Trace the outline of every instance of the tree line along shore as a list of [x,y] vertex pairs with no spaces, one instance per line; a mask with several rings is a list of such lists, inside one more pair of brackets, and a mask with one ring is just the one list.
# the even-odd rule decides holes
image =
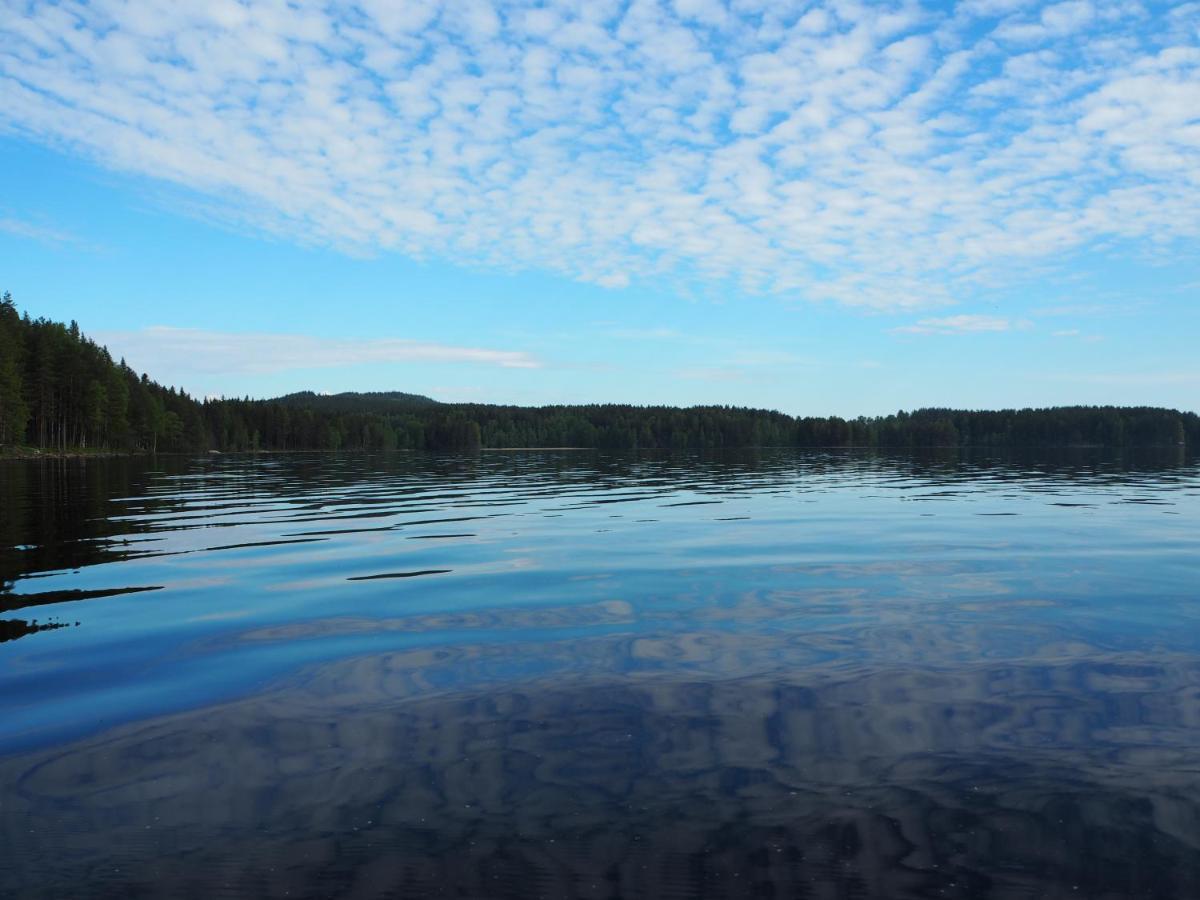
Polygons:
[[138,373],[81,333],[74,321],[68,325],[20,314],[8,292],[0,300],[0,453],[5,455],[324,450],[455,450],[485,448],[699,449],[764,446],[917,448],[1093,445],[1115,447],[1200,445],[1200,418],[1195,413],[1152,407],[1081,406],[993,411],[924,409],[875,417],[793,417],[776,411],[715,405],[685,408],[612,404],[530,407],[439,402],[419,395],[393,392],[322,395],[304,392],[268,400],[234,399],[199,400]]

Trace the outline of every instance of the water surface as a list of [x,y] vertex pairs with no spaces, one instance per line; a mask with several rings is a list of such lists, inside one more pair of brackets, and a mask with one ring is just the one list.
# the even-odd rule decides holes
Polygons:
[[0,463],[0,896],[913,897],[1200,897],[1200,466],[1180,453],[886,456],[854,452],[647,456],[523,451],[458,457],[301,455]]

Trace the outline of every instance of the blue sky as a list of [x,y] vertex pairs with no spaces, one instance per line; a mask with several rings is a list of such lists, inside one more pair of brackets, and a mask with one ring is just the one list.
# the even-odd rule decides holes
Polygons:
[[0,2],[0,281],[31,314],[72,320],[152,377],[202,395],[397,389],[486,402],[738,403],[808,414],[873,414],[926,405],[985,407],[1089,403],[1142,403],[1198,409],[1200,393],[1200,3],[966,1],[962,3],[837,3],[731,0],[450,3]]

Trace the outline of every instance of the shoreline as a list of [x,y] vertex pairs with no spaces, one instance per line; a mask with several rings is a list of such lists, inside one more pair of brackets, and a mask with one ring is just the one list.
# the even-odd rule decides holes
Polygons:
[[109,450],[98,450],[76,449],[63,451],[53,450],[40,450],[36,448],[13,448],[0,448],[0,461],[9,460],[51,460],[117,458],[155,455],[147,453]]
[[1078,443],[1062,444],[1002,444],[937,445],[924,447],[887,447],[864,445],[823,445],[819,446],[753,445],[700,448],[612,448],[569,446],[533,446],[485,447],[457,450],[422,450],[399,448],[393,450],[271,449],[224,451],[130,451],[77,449],[62,451],[27,448],[0,448],[0,461],[65,460],[172,457],[207,458],[226,456],[253,456],[305,454],[350,455],[441,453],[494,453],[544,451],[601,452],[686,452],[766,450],[833,450],[899,452],[928,451],[991,451],[1024,450],[1056,451],[1071,450],[1140,451],[1149,450],[1190,450],[1186,444],[1135,444],[1117,445]]

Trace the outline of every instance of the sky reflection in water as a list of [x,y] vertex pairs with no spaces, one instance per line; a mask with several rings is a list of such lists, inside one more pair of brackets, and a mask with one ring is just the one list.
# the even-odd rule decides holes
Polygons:
[[177,896],[576,896],[1187,897],[1200,895],[1200,468],[1177,453],[1120,459],[1085,451],[1053,457],[890,457],[856,453],[779,453],[645,457],[523,452],[459,458],[302,456],[0,465],[0,553],[0,893],[30,896],[159,894]]

